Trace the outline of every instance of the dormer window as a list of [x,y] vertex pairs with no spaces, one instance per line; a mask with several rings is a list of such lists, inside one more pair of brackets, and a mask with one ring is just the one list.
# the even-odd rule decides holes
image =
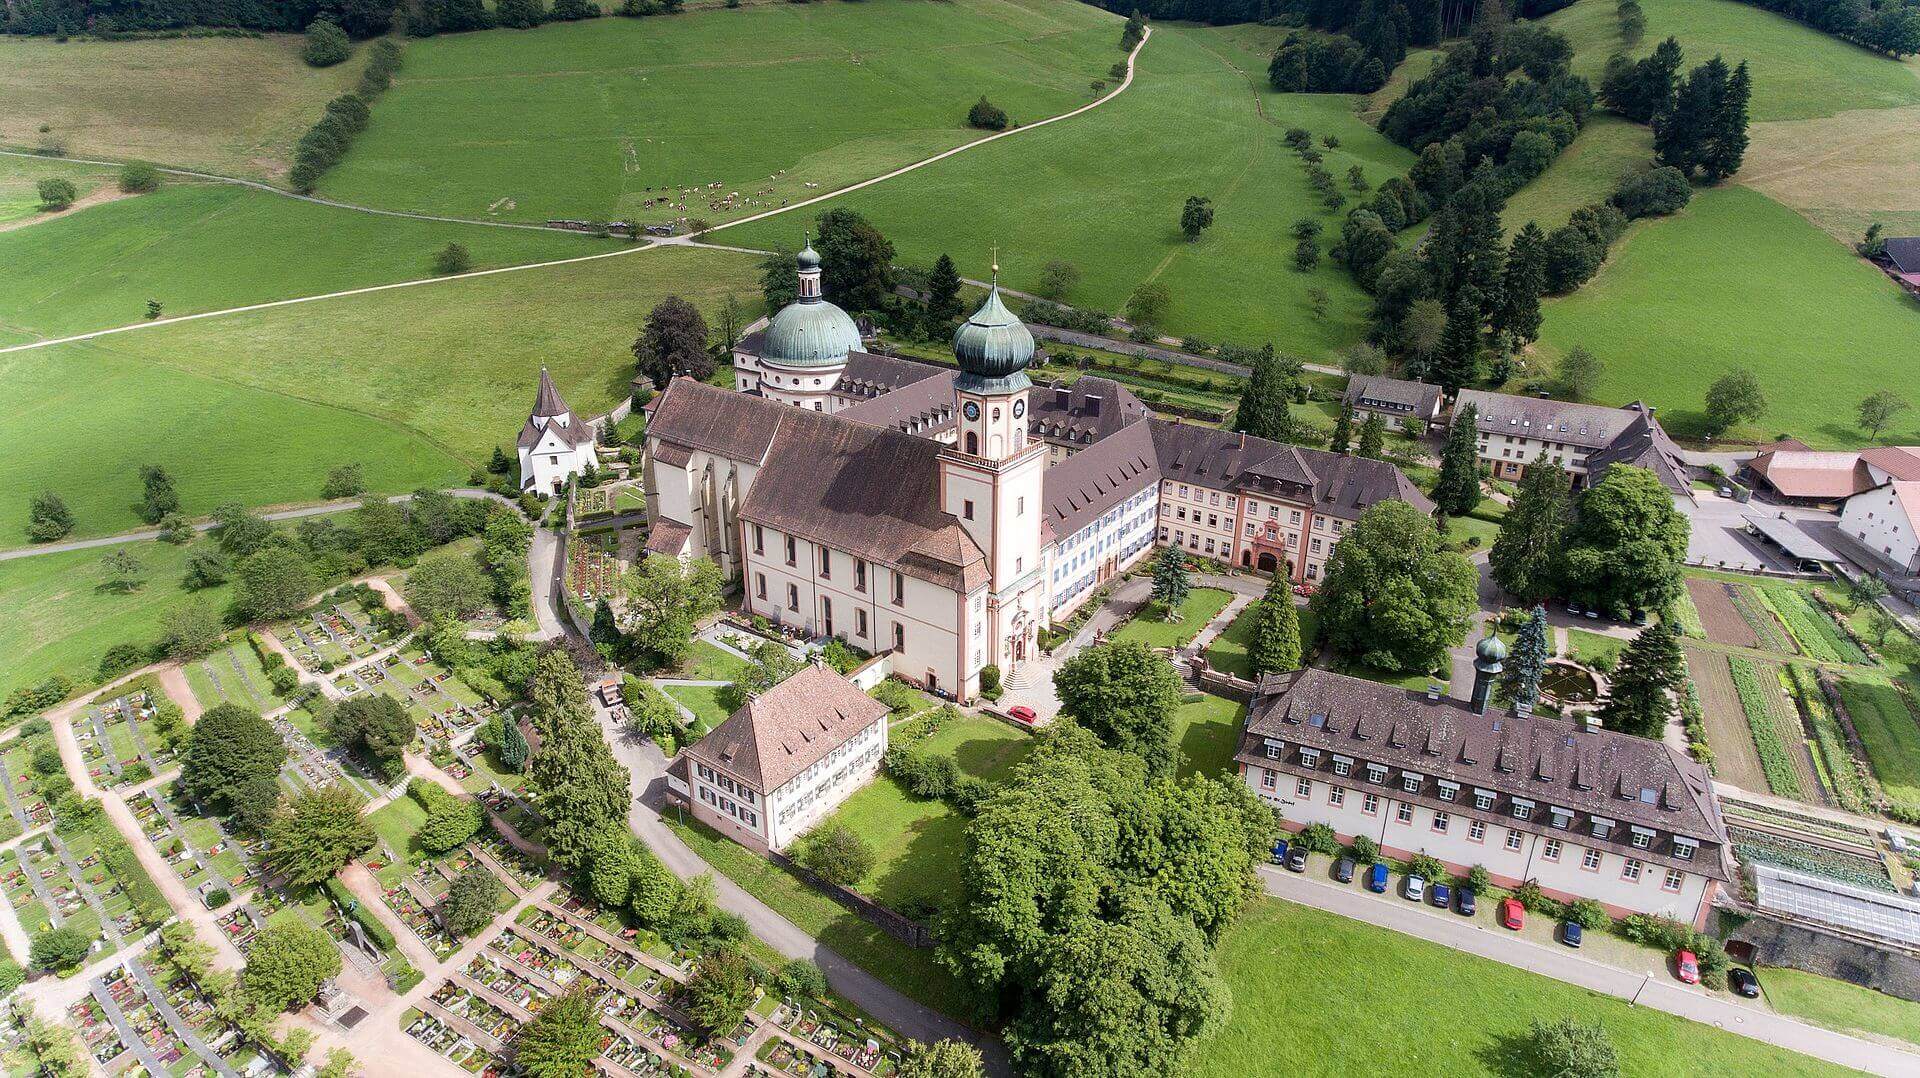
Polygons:
[[1458,783],[1442,780],[1437,783],[1439,797],[1442,801],[1453,802],[1457,800],[1460,787]]
[[1303,748],[1300,751],[1300,761],[1304,767],[1317,767],[1318,759],[1320,754],[1317,749]]
[[1650,848],[1656,832],[1648,828],[1633,826],[1630,830],[1632,847],[1639,849],[1645,849]]
[[1416,793],[1420,792],[1425,777],[1417,773],[1405,772],[1402,776],[1402,787],[1405,792]]
[[1338,776],[1345,777],[1351,773],[1354,761],[1350,758],[1335,754],[1332,758],[1333,762],[1333,773]]
[[1572,820],[1572,814],[1570,810],[1556,806],[1549,806],[1549,813],[1552,826],[1564,829],[1570,827]]
[[1267,739],[1264,745],[1265,758],[1272,760],[1279,760],[1284,752],[1284,742],[1273,739]]
[[1598,839],[1607,839],[1615,825],[1614,821],[1594,816],[1590,821],[1592,833]]
[[1497,795],[1492,791],[1476,787],[1473,792],[1475,808],[1482,811],[1490,811],[1493,807]]
[[1512,813],[1515,819],[1522,820],[1530,820],[1535,804],[1531,800],[1520,798],[1514,798],[1512,805]]
[[1387,778],[1387,770],[1383,765],[1372,763],[1366,764],[1367,772],[1367,777],[1369,781],[1379,784],[1385,783]]
[[1676,858],[1684,860],[1692,860],[1698,844],[1691,839],[1680,836],[1675,836],[1673,842],[1673,854]]

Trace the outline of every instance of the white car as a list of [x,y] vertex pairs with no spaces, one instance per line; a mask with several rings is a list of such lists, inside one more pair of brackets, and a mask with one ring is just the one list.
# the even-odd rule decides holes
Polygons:
[[1405,898],[1410,901],[1419,902],[1424,898],[1426,887],[1426,880],[1420,875],[1411,875],[1406,878],[1405,889]]

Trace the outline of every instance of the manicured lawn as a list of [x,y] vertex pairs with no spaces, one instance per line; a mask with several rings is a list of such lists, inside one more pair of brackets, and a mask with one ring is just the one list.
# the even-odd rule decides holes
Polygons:
[[1604,665],[1610,668],[1619,655],[1630,642],[1625,640],[1579,629],[1570,628],[1567,632],[1568,642],[1573,658],[1582,663],[1590,665]]
[[273,35],[255,38],[208,38],[137,41],[57,41],[48,37],[0,37],[0,142],[33,150],[54,139],[74,157],[136,158],[257,179],[276,180],[284,175],[296,141],[321,114],[326,100],[352,87],[361,69],[361,49],[346,63],[316,70],[300,62],[301,36]]
[[916,750],[927,754],[952,756],[963,772],[993,782],[999,781],[1032,750],[1034,743],[1032,735],[990,718],[964,715],[957,721],[947,720],[936,733],[915,744]]
[[[1616,405],[1640,398],[1657,407],[1670,432],[1683,436],[1700,431],[1705,388],[1722,373],[1737,366],[1753,369],[1767,393],[1771,408],[1759,423],[1735,430],[1734,436],[1759,439],[1784,431],[1818,447],[1858,446],[1866,438],[1852,423],[1858,401],[1875,389],[1904,383],[1920,361],[1920,309],[1881,274],[1791,211],[1749,189],[1727,187],[1699,192],[1688,209],[1673,218],[1637,224],[1619,244],[1598,276],[1578,293],[1546,304],[1541,349],[1556,357],[1577,344],[1589,348],[1606,364],[1598,399]],[[1920,412],[1900,414],[1882,440],[1896,442],[1920,439]],[[1768,342],[1764,349],[1749,347],[1756,338]]]
[[969,1011],[967,988],[934,961],[932,951],[911,948],[886,934],[766,860],[697,823],[678,823],[670,819],[669,824],[680,838],[715,869],[792,921],[796,926],[914,1000],[950,1015],[962,1015]]
[[1394,685],[1411,690],[1424,693],[1430,685],[1438,684],[1444,688],[1450,681],[1449,668],[1443,667],[1438,674],[1417,671],[1411,672],[1390,671],[1353,661],[1335,661],[1332,669],[1339,673],[1383,684]]
[[[1896,61],[1752,5],[1731,0],[1641,0],[1647,21],[1645,36],[1632,55],[1642,57],[1668,36],[1677,36],[1684,50],[1683,66],[1690,68],[1720,53],[1730,66],[1747,59],[1754,78],[1749,114],[1754,122],[1829,116],[1846,110],[1890,108],[1920,103],[1920,60]],[[1542,20],[1543,24],[1567,34],[1577,49],[1574,69],[1597,86],[1608,56],[1621,48],[1614,5],[1590,0],[1570,6]]]
[[[651,20],[607,18],[520,31],[449,35],[410,43],[404,67],[350,156],[321,184],[323,193],[351,201],[447,214],[527,220],[554,218],[722,219],[809,197],[980,137],[965,125],[968,108],[983,94],[1021,124],[1070,110],[1094,98],[1089,85],[1119,59],[1120,18],[1089,6],[1034,0],[968,0],[932,5],[903,0],[879,0],[856,5],[758,5]],[[752,201],[728,211],[710,205],[732,192]]]
[[686,672],[683,676],[691,680],[734,681],[751,665],[744,659],[705,640],[695,640],[685,664]]
[[1148,602],[1135,616],[1112,635],[1115,641],[1138,641],[1153,647],[1179,647],[1189,641],[1230,603],[1232,596],[1228,591],[1206,588],[1193,588],[1179,607],[1180,621],[1163,621],[1163,609],[1158,603]]
[[402,794],[366,817],[387,849],[397,858],[410,863],[417,863],[423,853],[413,847],[413,839],[427,818],[425,810],[414,797]]
[[[616,242],[567,233],[440,223],[370,215],[229,185],[170,183],[157,192],[98,205],[66,217],[0,233],[0,324],[47,338],[142,321],[150,300],[160,300],[165,317],[431,276],[433,255],[452,241],[468,247],[475,269],[586,255],[620,248]],[[14,167],[0,158],[0,173]]]
[[1768,1001],[1780,1011],[1835,1030],[1872,1033],[1920,1043],[1920,1004],[1847,982],[1787,968],[1770,968],[1763,970],[1762,987]]
[[1198,701],[1182,704],[1175,715],[1173,741],[1180,754],[1179,776],[1183,778],[1195,773],[1217,778],[1232,768],[1232,758],[1237,748],[1245,707],[1238,702],[1204,693]]
[[[143,542],[125,547],[146,566],[146,583],[131,594],[100,590],[102,550],[44,554],[0,562],[0,656],[0,697],[24,685],[36,683],[57,672],[84,682],[91,682],[104,651],[119,643],[149,644],[160,635],[161,618],[167,610],[190,600],[179,584],[191,546],[180,547],[158,542]],[[222,611],[229,598],[229,589],[225,586],[192,595]]]
[[[1210,665],[1215,669],[1243,678],[1252,678],[1249,654],[1261,601],[1255,601],[1235,617],[1209,647],[1205,654]],[[1296,605],[1303,651],[1312,653],[1315,621],[1310,609]]]
[[[1077,304],[1117,311],[1137,285],[1149,279],[1165,284],[1173,296],[1165,330],[1244,343],[1273,342],[1282,351],[1312,357],[1329,356],[1363,336],[1368,300],[1330,258],[1312,273],[1294,273],[1286,231],[1298,217],[1315,217],[1336,234],[1340,217],[1326,212],[1282,136],[1293,125],[1340,139],[1339,148],[1325,151],[1325,167],[1339,178],[1357,164],[1373,185],[1406,171],[1414,159],[1354,115],[1359,99],[1342,95],[1280,95],[1266,87],[1267,55],[1245,43],[1245,33],[1161,23],[1141,54],[1134,84],[1126,93],[1085,115],[993,143],[823,204],[822,209],[842,205],[865,214],[893,241],[902,261],[925,264],[946,251],[965,275],[984,280],[993,253],[990,237],[1000,236],[1001,281],[1031,290],[1049,259],[1071,261],[1083,275],[1067,298]],[[809,211],[719,232],[715,240],[764,247],[791,241]],[[1213,199],[1216,224],[1199,242],[1187,243],[1177,228],[1180,205],[1195,193]],[[1311,291],[1326,292],[1325,314],[1314,314]]]
[[1652,130],[1610,113],[1595,112],[1569,147],[1558,156],[1543,175],[1509,198],[1501,217],[1510,235],[1532,220],[1548,233],[1565,224],[1575,209],[1606,200],[1623,177],[1647,168],[1652,160]]
[[[55,482],[77,515],[80,536],[133,528],[139,465],[158,461],[172,470],[187,513],[200,514],[229,499],[257,505],[316,499],[329,468],[359,461],[371,491],[395,492],[459,482],[523,424],[541,364],[547,365],[576,413],[597,415],[628,394],[635,329],[657,299],[674,292],[712,312],[728,292],[757,307],[753,259],[725,252],[670,249],[641,252],[590,263],[387,291],[144,330],[98,341],[0,356],[0,397],[13,405],[0,418],[0,487],[25,492]],[[0,543],[21,543],[27,497],[0,498]]]
[[694,712],[697,719],[697,732],[703,733],[725,720],[729,714],[719,701],[720,686],[670,685],[661,687],[663,691]]
[[1184,1072],[1194,1078],[1262,1078],[1266,1076],[1382,1074],[1529,1074],[1521,1049],[1532,1019],[1555,1020],[1568,1015],[1605,1025],[1619,1054],[1620,1074],[1633,1075],[1698,1075],[1708,1059],[1714,1072],[1813,1075],[1849,1073],[1824,1062],[1695,1023],[1377,927],[1267,898],[1251,906],[1220,942],[1219,960],[1236,1005],[1221,1031],[1197,1047]]

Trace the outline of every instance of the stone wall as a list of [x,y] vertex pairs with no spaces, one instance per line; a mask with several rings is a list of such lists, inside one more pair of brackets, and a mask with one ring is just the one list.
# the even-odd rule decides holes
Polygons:
[[1761,915],[1747,920],[1726,937],[1730,946],[1744,942],[1753,948],[1753,961],[1758,964],[1790,968],[1846,981],[1920,1003],[1920,959],[1905,953],[1880,949],[1860,942]]

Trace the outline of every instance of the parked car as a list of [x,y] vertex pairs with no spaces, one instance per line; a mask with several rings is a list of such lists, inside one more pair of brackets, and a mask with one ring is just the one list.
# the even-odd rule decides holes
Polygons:
[[1683,949],[1677,952],[1675,959],[1675,970],[1677,978],[1684,983],[1691,985],[1698,984],[1700,980],[1700,976],[1697,957],[1692,951]]
[[1289,871],[1298,872],[1304,872],[1308,862],[1308,849],[1302,844],[1294,844],[1288,851],[1285,862],[1285,866]]
[[1025,705],[1016,705],[1008,709],[1009,717],[1025,725],[1034,725],[1037,721],[1037,714],[1033,708]]
[[1423,899],[1426,889],[1426,880],[1420,875],[1409,875],[1405,881],[1404,897],[1411,901],[1419,902]]
[[1441,909],[1451,909],[1452,890],[1449,884],[1436,881],[1429,889],[1428,898],[1431,905]]
[[1343,884],[1351,883],[1354,877],[1355,863],[1350,857],[1341,857],[1336,862],[1334,868],[1334,879]]
[[1286,862],[1289,851],[1289,843],[1285,840],[1276,840],[1270,854],[1270,862],[1277,865],[1282,865]]
[[1382,863],[1375,863],[1370,869],[1367,875],[1366,885],[1369,890],[1375,893],[1386,893],[1388,880],[1388,870],[1386,865]]
[[1568,921],[1563,923],[1561,930],[1561,942],[1568,947],[1578,949],[1583,945],[1583,928],[1580,923],[1573,921]]
[[1476,914],[1476,894],[1471,888],[1458,888],[1456,904],[1456,910],[1460,915],[1470,917]]
[[1756,977],[1752,971],[1744,967],[1733,967],[1729,969],[1728,978],[1729,984],[1736,993],[1745,998],[1759,998],[1760,990]]
[[1499,909],[1499,920],[1503,927],[1516,931],[1520,930],[1524,924],[1524,907],[1518,899],[1509,897],[1502,900]]

